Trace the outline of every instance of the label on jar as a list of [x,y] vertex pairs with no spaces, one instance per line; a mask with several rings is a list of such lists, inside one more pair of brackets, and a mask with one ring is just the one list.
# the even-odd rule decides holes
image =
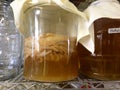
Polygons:
[[109,34],[120,33],[120,28],[109,28],[108,31]]

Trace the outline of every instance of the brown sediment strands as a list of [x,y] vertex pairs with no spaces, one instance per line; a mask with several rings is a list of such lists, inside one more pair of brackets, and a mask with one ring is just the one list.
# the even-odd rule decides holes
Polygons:
[[[29,37],[25,39],[25,59],[30,56],[31,56],[32,59],[32,55],[33,53],[33,58],[35,57],[37,59],[41,61],[44,61],[44,69],[43,67],[44,71],[43,69],[44,73],[43,74],[45,75],[46,66],[45,65],[48,59],[49,60],[54,61],[58,61],[63,59],[65,61],[63,62],[69,63],[69,51],[71,52],[72,50],[70,49],[74,47],[74,43],[76,40],[76,38],[69,38],[66,36],[59,35],[53,34],[47,33],[49,34],[44,34],[40,35],[38,41],[34,40],[36,39],[33,37]],[[36,45],[36,41],[37,43],[38,45],[39,43],[39,49],[35,47],[37,47]],[[69,40],[70,44],[71,45],[67,45],[69,44],[68,42],[68,38],[70,41]]]

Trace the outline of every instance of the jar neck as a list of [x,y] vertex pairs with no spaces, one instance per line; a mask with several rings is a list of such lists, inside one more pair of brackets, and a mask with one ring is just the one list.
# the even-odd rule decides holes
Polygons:
[[0,5],[7,6],[9,6],[9,2],[5,0],[0,0]]
[[6,12],[7,10],[8,5],[9,7],[9,3],[7,1],[3,0],[1,0],[0,3],[0,12]]
[[8,9],[9,3],[5,0],[0,0],[0,26],[5,26],[7,22],[8,18]]

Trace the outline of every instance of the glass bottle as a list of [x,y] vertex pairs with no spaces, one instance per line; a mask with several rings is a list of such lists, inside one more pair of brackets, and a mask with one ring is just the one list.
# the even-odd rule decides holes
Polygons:
[[22,51],[22,37],[21,35],[16,28],[14,22],[13,13],[11,8],[8,2],[4,0],[1,0],[0,3],[0,43],[1,41],[0,46],[0,80],[4,80],[9,79],[14,77],[18,74],[22,64],[22,58],[23,60]]
[[24,5],[24,7],[26,7],[25,4],[26,5],[30,8],[26,8],[24,11],[24,21],[23,26],[24,24],[24,38],[25,36],[24,57],[25,61],[24,66],[24,75],[25,79],[40,81],[47,82],[56,82],[72,80],[78,76],[79,65],[78,56],[76,48],[77,33],[78,23],[77,21],[78,19],[77,15],[76,15],[65,10],[52,3],[53,4],[47,5],[49,4],[41,4],[31,5],[31,2],[26,2]]

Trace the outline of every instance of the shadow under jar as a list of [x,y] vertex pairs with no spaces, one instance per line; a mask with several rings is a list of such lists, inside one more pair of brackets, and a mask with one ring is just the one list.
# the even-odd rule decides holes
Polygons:
[[80,58],[81,65],[80,72],[85,75],[90,77],[93,78],[101,80],[120,80],[120,19],[101,18],[100,18],[94,22],[94,30],[95,50],[94,54],[92,54],[80,44],[78,44],[78,50]]
[[[25,79],[38,81],[49,82],[55,82],[66,81],[74,79],[78,76],[79,64],[76,42],[77,38],[77,32],[78,24],[77,20],[78,16],[76,16],[76,15],[64,10],[61,8],[53,4],[54,5],[39,5],[31,6],[30,8],[26,8],[25,12],[24,13],[24,23],[23,23],[25,27],[24,30],[25,41],[24,52],[24,57],[25,61],[24,66],[24,75]],[[28,2],[27,5],[29,4]]]

